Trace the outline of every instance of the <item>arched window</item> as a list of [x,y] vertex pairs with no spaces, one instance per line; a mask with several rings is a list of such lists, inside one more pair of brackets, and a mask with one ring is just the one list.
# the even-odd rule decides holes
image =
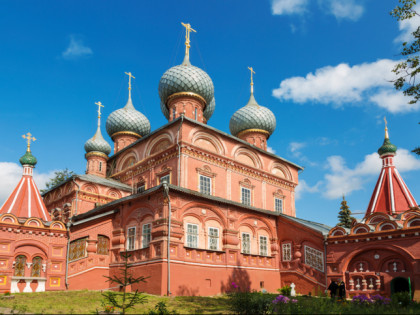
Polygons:
[[42,258],[38,256],[34,258],[33,258],[32,262],[31,277],[41,277],[42,259]]
[[26,274],[25,273],[26,257],[24,255],[20,255],[16,257],[15,265],[15,269],[14,276],[22,277]]
[[86,257],[87,238],[83,238],[71,242],[70,245],[69,257],[69,261],[72,261],[81,258]]
[[98,238],[97,250],[97,254],[106,255],[110,254],[109,253],[109,238],[105,236],[99,235]]

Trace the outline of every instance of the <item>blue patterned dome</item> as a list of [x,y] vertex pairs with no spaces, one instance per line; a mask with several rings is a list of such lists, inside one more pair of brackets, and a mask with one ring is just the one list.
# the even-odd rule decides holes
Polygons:
[[128,132],[136,134],[140,137],[144,137],[150,133],[151,128],[149,120],[140,112],[135,109],[132,103],[131,97],[130,95],[127,104],[122,108],[115,111],[110,114],[106,122],[106,130],[111,139],[115,133],[122,132]]
[[[164,73],[160,80],[158,88],[159,95],[162,103],[166,105],[168,97],[176,93],[185,92],[191,92],[199,95],[205,100],[207,105],[205,111],[206,120],[210,118],[214,110],[214,102],[213,105],[213,109],[207,110],[214,98],[214,86],[212,80],[206,72],[199,68],[192,65],[191,64],[187,55],[182,64],[171,68]],[[163,114],[168,118],[168,114],[162,109]]]
[[265,107],[258,105],[252,92],[247,105],[241,108],[233,114],[232,118],[231,118],[229,127],[232,135],[237,136],[240,132],[251,129],[257,129],[266,131],[270,135],[274,132],[276,125],[276,119],[274,115],[271,110]]
[[109,144],[103,137],[100,130],[100,129],[99,125],[98,128],[94,136],[86,142],[84,146],[86,153],[93,152],[100,152],[105,154],[108,155],[111,153],[111,147]]

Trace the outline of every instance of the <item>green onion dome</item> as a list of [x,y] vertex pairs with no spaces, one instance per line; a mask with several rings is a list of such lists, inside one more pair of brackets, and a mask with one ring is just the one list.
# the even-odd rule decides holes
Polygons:
[[135,109],[132,103],[131,97],[130,95],[127,104],[122,108],[115,111],[110,114],[106,122],[106,130],[108,134],[111,138],[117,133],[124,132],[134,134],[140,137],[143,137],[149,134],[151,129],[150,123],[146,116],[141,113]]
[[229,126],[232,135],[236,136],[243,131],[248,130],[261,130],[267,133],[268,137],[273,133],[276,127],[276,119],[274,115],[271,110],[258,104],[255,99],[252,92],[247,105],[241,108],[232,115]]
[[[211,109],[211,103],[214,97],[214,86],[212,80],[206,72],[199,68],[192,65],[191,64],[187,55],[181,65],[175,66],[166,71],[161,78],[159,83],[158,90],[162,104],[166,105],[168,98],[172,95],[177,93],[188,92],[196,94],[205,100],[206,104],[206,108],[210,106],[205,115],[206,119],[210,118],[214,110],[215,103],[213,103],[213,109]],[[161,106],[162,111],[165,116],[168,115]]]
[[99,152],[108,155],[111,153],[111,147],[109,144],[103,137],[100,130],[100,129],[99,125],[98,128],[94,136],[86,142],[84,146],[86,153],[93,152]]
[[393,144],[390,141],[388,137],[385,137],[383,144],[377,151],[380,156],[384,155],[385,154],[395,154],[397,150],[397,147]]
[[35,166],[37,164],[37,160],[32,154],[30,150],[28,149],[24,155],[19,159],[19,161],[23,167],[23,165],[28,165]]

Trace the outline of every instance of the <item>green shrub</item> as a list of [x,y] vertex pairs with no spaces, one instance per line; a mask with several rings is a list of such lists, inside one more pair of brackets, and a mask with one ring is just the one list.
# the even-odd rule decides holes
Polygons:
[[393,294],[391,299],[393,304],[399,305],[405,307],[411,304],[411,297],[409,293],[410,292],[399,292]]
[[165,302],[164,301],[160,301],[155,305],[154,309],[149,310],[148,314],[151,315],[165,315],[174,314],[178,314],[176,311],[172,310],[173,311],[168,310]]
[[233,292],[228,294],[229,302],[229,306],[230,310],[237,314],[271,314],[273,307],[272,303],[273,299],[273,295],[254,291],[255,292]]
[[291,287],[288,285],[286,285],[281,288],[277,290],[280,294],[286,296],[290,296],[291,292]]

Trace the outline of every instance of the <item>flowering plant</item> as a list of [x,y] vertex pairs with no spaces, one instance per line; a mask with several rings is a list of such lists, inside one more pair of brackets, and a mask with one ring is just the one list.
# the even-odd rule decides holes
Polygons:
[[[272,302],[274,304],[285,304],[289,303],[290,300],[291,299],[287,297],[282,295],[278,295]],[[297,302],[297,300],[292,300],[293,303],[295,303]],[[296,301],[296,302],[293,302],[295,301]]]
[[372,295],[371,299],[375,304],[382,305],[386,305],[390,304],[390,301],[392,301],[388,298],[382,297],[382,296],[378,294],[373,296]]
[[352,302],[352,303],[359,304],[369,304],[373,303],[373,301],[365,295],[357,295],[353,297]]
[[108,313],[113,313],[115,311],[115,307],[114,306],[106,305],[105,308],[105,312]]
[[10,296],[11,294],[11,292],[9,291],[7,291],[3,294],[6,296]]

